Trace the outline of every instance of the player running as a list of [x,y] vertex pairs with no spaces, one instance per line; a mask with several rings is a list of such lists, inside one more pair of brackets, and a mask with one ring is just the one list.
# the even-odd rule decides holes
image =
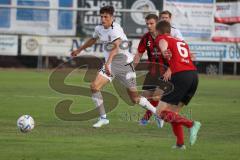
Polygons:
[[[159,88],[159,84],[164,82],[159,78],[164,77],[164,79],[168,79],[170,77],[166,77],[170,74],[166,72],[167,66],[166,60],[165,60],[163,56],[158,54],[157,46],[156,46],[154,42],[156,37],[157,37],[156,25],[158,21],[158,16],[154,14],[148,14],[145,19],[147,28],[148,28],[148,33],[144,34],[139,43],[138,47],[138,51],[135,56],[134,59],[134,65],[136,66],[139,62],[144,53],[147,51],[148,61],[149,62],[148,67],[149,71],[147,74],[143,84],[143,88],[142,89],[144,90],[143,95],[145,97],[149,100],[151,104],[155,107],[157,106],[162,94],[163,94],[163,90]],[[143,117],[139,122],[140,125],[147,125],[149,120],[153,113],[149,110],[147,110],[144,115]],[[162,128],[164,121],[156,117],[155,118],[155,119],[159,128]]]
[[114,18],[113,16],[114,12],[114,8],[111,6],[105,6],[100,9],[101,22],[102,24],[95,27],[95,30],[92,37],[83,45],[79,48],[71,53],[72,56],[76,56],[83,50],[91,46],[97,42],[97,40],[104,44],[104,51],[105,63],[104,65],[97,75],[94,81],[91,83],[92,99],[95,102],[96,106],[99,110],[100,117],[97,123],[94,124],[93,127],[98,128],[103,126],[109,124],[109,120],[107,118],[103,102],[103,98],[100,91],[104,86],[110,82],[115,78],[125,85],[128,89],[128,93],[133,103],[141,105],[143,108],[151,110],[152,112],[156,112],[156,110],[145,97],[139,96],[137,91],[136,84],[136,74],[132,63],[133,61],[133,55],[126,49],[121,49],[120,45],[124,41],[128,41],[128,40],[121,26],[114,22]]
[[188,44],[182,40],[170,36],[171,30],[171,26],[169,22],[161,21],[157,24],[156,28],[159,34],[156,39],[155,42],[161,52],[168,60],[169,66],[172,73],[170,82],[174,84],[174,90],[169,94],[162,97],[157,108],[157,115],[162,118],[166,122],[170,123],[173,131],[177,139],[176,146],[175,144],[174,148],[185,149],[184,140],[184,134],[182,126],[186,127],[190,129],[190,145],[192,145],[196,142],[197,138],[197,134],[201,126],[201,123],[197,121],[193,121],[179,115],[178,113],[180,108],[184,105],[188,105],[188,104],[194,95],[196,91],[198,84],[198,75],[195,67],[191,59]]

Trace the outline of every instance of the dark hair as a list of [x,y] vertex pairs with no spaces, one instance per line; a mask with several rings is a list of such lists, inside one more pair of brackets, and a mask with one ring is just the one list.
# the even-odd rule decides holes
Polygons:
[[160,11],[159,17],[160,19],[161,15],[166,14],[168,14],[170,18],[172,17],[172,13],[170,11],[166,10],[165,10],[161,12]]
[[169,22],[165,21],[161,21],[157,23],[156,28],[157,31],[161,33],[159,34],[169,33],[170,35],[171,30],[171,26]]
[[112,15],[114,14],[114,7],[112,6],[105,6],[100,9],[100,14],[102,14],[106,13]]
[[157,21],[158,21],[158,16],[155,14],[148,14],[145,18],[145,20],[148,20],[153,19]]

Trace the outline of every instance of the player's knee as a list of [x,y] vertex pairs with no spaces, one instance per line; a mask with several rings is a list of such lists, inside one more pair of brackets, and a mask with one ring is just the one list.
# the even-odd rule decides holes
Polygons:
[[131,99],[132,103],[137,104],[138,104],[140,99],[138,98],[140,97],[132,97]]
[[92,82],[90,85],[90,87],[92,91],[92,92],[96,92],[100,90],[100,89],[96,83]]

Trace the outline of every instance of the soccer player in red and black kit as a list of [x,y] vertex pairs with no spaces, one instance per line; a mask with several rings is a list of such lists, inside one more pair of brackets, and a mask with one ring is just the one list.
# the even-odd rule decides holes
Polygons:
[[[158,16],[154,14],[148,14],[145,19],[148,30],[148,32],[142,37],[138,47],[138,52],[135,56],[134,60],[134,64],[137,65],[144,53],[147,51],[148,61],[149,62],[148,66],[149,72],[148,72],[144,81],[143,88],[141,88],[145,91],[143,92],[143,96],[147,98],[153,106],[157,106],[163,92],[163,90],[159,88],[159,83],[161,83],[160,77],[163,77],[167,79],[167,75],[170,75],[166,73],[165,72],[167,67],[164,65],[165,61],[163,56],[158,54],[158,49],[156,45],[155,44],[155,39],[157,35],[156,29],[156,25],[158,21]],[[152,115],[151,111],[147,110],[144,115],[140,122],[141,125],[147,125],[149,120]],[[162,127],[164,121],[156,117],[155,117],[158,127]]]
[[156,114],[160,117],[166,122],[170,123],[173,131],[177,139],[176,145],[173,147],[176,148],[185,149],[184,141],[184,137],[183,126],[190,129],[190,145],[193,145],[196,141],[198,132],[201,126],[201,123],[197,121],[193,121],[186,118],[178,114],[179,110],[183,105],[187,105],[195,94],[198,84],[198,75],[195,67],[191,59],[190,55],[190,51],[187,43],[184,41],[170,36],[171,26],[169,22],[164,21],[160,21],[156,26],[156,28],[159,34],[155,39],[155,43],[158,48],[160,52],[168,61],[169,67],[172,73],[170,82],[174,85],[174,90],[169,94],[162,97],[157,108]]

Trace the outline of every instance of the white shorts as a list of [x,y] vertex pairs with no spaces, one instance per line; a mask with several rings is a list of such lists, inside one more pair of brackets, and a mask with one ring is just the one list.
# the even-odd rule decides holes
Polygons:
[[105,67],[103,66],[99,73],[100,74],[106,78],[111,82],[113,81],[111,80],[115,79],[122,83],[125,87],[129,88],[133,88],[136,87],[136,73],[135,71],[132,63],[126,64],[118,64],[112,63],[111,66],[111,73],[112,75],[110,76],[106,74]]

